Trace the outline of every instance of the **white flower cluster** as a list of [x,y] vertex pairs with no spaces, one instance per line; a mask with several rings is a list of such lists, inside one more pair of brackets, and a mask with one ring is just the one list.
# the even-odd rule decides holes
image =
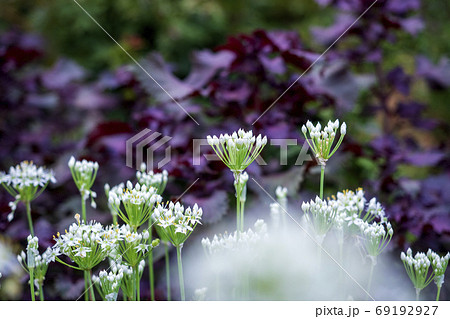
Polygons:
[[98,195],[93,191],[91,189],[95,180],[99,166],[97,162],[88,161],[84,159],[81,161],[76,161],[72,155],[68,163],[74,181],[77,187],[80,192],[83,199],[86,200],[91,196],[91,206],[96,209],[96,204],[94,199]]
[[267,230],[267,226],[264,220],[260,219],[255,222],[254,226],[254,230],[249,229],[245,232],[238,232],[236,231],[232,234],[223,234],[215,235],[211,241],[209,238],[203,238],[201,242],[204,249],[208,255],[214,255],[220,253],[227,252],[244,249],[248,249],[262,240],[268,238]]
[[50,182],[55,183],[56,180],[52,171],[44,169],[43,167],[38,167],[31,162],[23,161],[18,165],[10,167],[10,168],[8,173],[0,172],[0,182],[3,186],[15,199],[8,204],[11,210],[7,217],[10,222],[14,217],[14,213],[17,208],[18,201],[30,202],[40,195]]
[[361,232],[363,236],[365,246],[368,254],[371,258],[373,263],[376,263],[376,258],[387,246],[391,240],[393,235],[393,230],[391,225],[389,222],[383,223],[379,223],[373,222],[372,224],[362,221],[359,225]]
[[155,173],[152,171],[146,172],[147,167],[145,163],[142,163],[140,169],[141,170],[136,173],[136,177],[138,181],[141,185],[145,185],[148,187],[153,187],[157,189],[157,193],[161,195],[164,190],[167,183],[168,177],[168,173],[165,169],[160,173]]
[[257,137],[253,136],[253,132],[251,130],[247,132],[240,128],[238,132],[234,132],[230,135],[226,134],[222,134],[218,137],[214,135],[213,137],[207,135],[207,142],[213,149],[217,155],[224,163],[227,166],[234,172],[239,173],[246,169],[257,157],[267,143],[267,136],[262,137],[260,133]]
[[[317,159],[318,159],[319,165],[324,166],[326,165],[326,161],[333,155],[340,145],[346,132],[346,122],[342,123],[340,130],[341,136],[333,151],[331,151],[332,146],[336,135],[337,130],[339,127],[339,120],[333,121],[335,122],[329,121],[326,127],[322,130],[321,124],[319,123],[315,126],[308,120],[305,127],[305,125],[302,126],[302,131],[309,145],[315,154]],[[307,134],[308,132],[311,139],[311,143],[308,138]]]
[[[122,293],[123,293],[125,297],[131,297],[133,294],[133,283],[135,279],[135,275],[133,271],[132,267],[121,264],[119,263],[115,265],[117,269],[122,272],[122,278],[121,285]],[[143,260],[139,262],[138,267],[138,271],[139,281],[141,277],[142,277],[145,266],[145,260]]]
[[118,292],[121,286],[121,282],[123,277],[123,269],[112,265],[110,273],[104,270],[99,272],[99,276],[92,276],[92,281],[93,279],[94,284],[98,285],[99,290],[102,296],[103,300],[108,301],[116,301],[117,299]]
[[337,207],[335,201],[331,201],[323,200],[316,196],[315,200],[310,200],[310,202],[303,202],[301,206],[304,213],[304,217],[316,234],[317,240],[321,243],[327,233],[331,228],[334,225],[337,213]]
[[149,233],[146,229],[141,233],[134,231],[131,226],[126,224],[121,226],[112,226],[107,229],[108,237],[113,237],[117,244],[117,250],[113,252],[112,256],[114,257],[118,254],[128,266],[134,267],[138,265],[147,255],[152,249],[159,245],[159,239],[154,240],[152,241]]
[[[201,224],[200,220],[201,220],[203,212],[201,207],[200,209],[196,203],[192,208],[187,206],[186,210],[179,202],[175,203],[171,202],[165,205],[158,205],[155,209],[152,218],[156,221],[157,225],[164,229],[169,228],[173,228],[173,232],[175,234],[180,233],[186,235],[193,230],[193,229],[197,224]],[[174,236],[170,236],[172,230],[168,230],[166,233],[171,240],[174,240]],[[172,243],[176,245],[173,241]]]
[[29,273],[31,268],[33,270],[34,278],[34,283],[37,288],[43,285],[47,271],[48,265],[51,261],[55,261],[56,255],[50,247],[40,256],[38,248],[39,247],[38,238],[30,235],[27,237],[28,245],[27,243],[26,254],[23,250],[17,257],[17,260],[25,271]]
[[427,257],[428,257],[431,263],[435,277],[434,280],[437,286],[440,287],[443,285],[444,281],[444,275],[446,271],[450,258],[450,253],[447,253],[445,256],[441,257],[436,253],[429,249],[427,253]]
[[412,251],[409,247],[406,253],[402,252],[401,255],[401,260],[402,260],[408,275],[414,285],[416,289],[420,290],[426,287],[430,283],[434,276],[434,275],[428,276],[429,268],[431,264],[429,259],[426,254],[418,251],[414,257],[412,255]]
[[78,221],[69,226],[69,230],[62,235],[58,232],[56,237],[54,236],[56,243],[53,247],[54,254],[58,255],[63,254],[67,256],[83,270],[89,270],[105,259],[108,255],[116,246],[117,238],[110,236],[110,233],[104,230],[103,226],[99,223],[92,221],[86,224],[84,222],[80,223],[80,217],[77,213],[74,218]]
[[[128,180],[126,190],[120,185],[109,190],[108,195],[108,201],[111,208],[122,220],[136,229],[143,224],[150,218],[150,214],[155,203],[162,201],[162,197],[157,193],[157,189],[153,187],[142,186],[137,182],[135,186]],[[120,207],[123,203],[124,210]]]

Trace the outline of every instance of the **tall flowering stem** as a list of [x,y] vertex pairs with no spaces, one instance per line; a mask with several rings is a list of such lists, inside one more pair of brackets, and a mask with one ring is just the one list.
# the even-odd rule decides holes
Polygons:
[[223,163],[233,172],[237,203],[236,207],[237,229],[239,231],[243,231],[244,227],[244,216],[245,194],[246,188],[245,184],[248,179],[248,175],[243,178],[243,172],[259,155],[264,147],[267,143],[267,137],[259,135],[257,137],[253,136],[252,130],[247,132],[239,128],[238,132],[234,132],[230,135],[226,134],[218,137],[214,135],[213,137],[207,136],[208,143]]
[[201,207],[200,209],[196,203],[192,208],[187,206],[186,210],[179,202],[175,203],[171,202],[164,205],[159,205],[156,207],[152,216],[161,230],[169,240],[177,249],[177,259],[179,279],[181,300],[185,302],[185,296],[183,272],[181,253],[181,250],[185,242],[189,237],[197,225],[202,223],[200,221],[203,213]]
[[304,125],[302,127],[302,131],[310,148],[311,148],[321,168],[320,193],[320,198],[323,199],[323,192],[325,169],[326,163],[337,150],[341,144],[346,132],[346,122],[342,123],[340,130],[340,137],[333,149],[333,145],[339,125],[339,120],[335,120],[334,122],[329,121],[326,127],[322,130],[321,124],[319,123],[315,126],[309,121]]
[[[156,189],[158,196],[162,194],[167,184],[168,178],[168,173],[165,169],[162,173],[156,173],[152,171],[147,171],[147,167],[145,163],[142,163],[140,167],[140,171],[137,172],[136,175],[138,181],[141,185],[145,185],[148,187],[152,187]],[[149,280],[151,299],[155,301],[154,280],[153,257],[153,252],[151,251],[148,256],[149,272]],[[152,233],[152,219],[150,218],[148,222],[149,224],[149,232]],[[166,268],[168,263],[168,257],[166,253],[165,256]],[[165,250],[167,247],[165,244]],[[170,289],[169,287],[166,289]]]
[[80,161],[76,161],[72,155],[68,163],[73,179],[79,191],[81,196],[81,201],[82,219],[86,224],[86,200],[91,196],[91,206],[96,209],[96,204],[94,199],[98,195],[93,191],[91,190],[97,175],[99,164],[95,162],[84,160]]
[[56,181],[52,171],[45,170],[43,167],[38,167],[31,162],[23,161],[19,165],[11,167],[10,168],[8,173],[0,172],[0,182],[10,195],[14,197],[14,201],[12,201],[8,204],[12,211],[8,214],[8,221],[12,220],[19,201],[23,202],[26,206],[27,217],[30,231],[30,233],[34,238],[34,231],[31,214],[31,207],[30,203],[40,195],[46,188],[50,182],[55,183]]

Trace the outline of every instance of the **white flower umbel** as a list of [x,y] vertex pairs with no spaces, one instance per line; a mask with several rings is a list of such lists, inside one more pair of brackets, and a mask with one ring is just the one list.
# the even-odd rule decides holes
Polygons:
[[448,253],[444,256],[442,257],[440,256],[436,253],[429,249],[427,253],[427,257],[429,258],[434,274],[434,281],[437,287],[437,292],[436,301],[439,301],[440,291],[442,286],[444,282],[445,274],[449,261],[450,257],[450,253]]
[[123,277],[123,272],[122,268],[118,268],[114,265],[109,272],[104,270],[100,271],[98,276],[92,276],[92,280],[97,289],[97,290],[104,301],[116,301],[117,299],[118,292],[121,286],[121,282]]
[[59,262],[74,269],[85,271],[85,278],[86,294],[89,286],[91,299],[95,300],[94,294],[91,281],[91,270],[108,256],[111,251],[115,249],[117,242],[117,236],[111,236],[108,232],[104,230],[103,226],[99,223],[92,221],[87,224],[80,220],[80,215],[76,213],[75,218],[77,222],[70,225],[69,230],[62,235],[58,232],[56,237],[54,236],[56,243],[53,247],[55,255],[63,254],[70,258],[77,266],[67,264],[58,257],[54,258]]
[[171,202],[164,205],[158,205],[155,209],[152,217],[165,235],[176,248],[181,299],[185,301],[185,295],[183,273],[182,267],[181,252],[184,243],[198,224],[201,224],[202,213],[202,208],[199,208],[196,203],[192,208],[187,206],[186,210],[179,202],[175,203]]
[[145,185],[148,187],[152,187],[156,189],[158,194],[161,195],[166,187],[168,179],[168,173],[165,169],[160,173],[155,173],[151,170],[147,172],[147,167],[145,163],[141,163],[140,170],[136,173],[136,177],[138,181],[141,185]]
[[157,194],[157,189],[143,185],[142,186],[138,183],[133,187],[132,183],[129,180],[126,185],[127,189],[121,188],[114,188],[109,191],[108,198],[111,209],[115,211],[120,218],[126,223],[132,227],[135,232],[138,228],[149,220],[155,203],[162,201],[162,197]]
[[383,223],[378,223],[374,222],[371,224],[365,222],[360,223],[360,228],[365,248],[367,252],[368,256],[371,260],[371,265],[368,282],[367,291],[370,291],[374,268],[377,262],[377,258],[381,253],[387,246],[391,240],[393,235],[393,230],[391,225],[389,222]]
[[[218,137],[214,135],[213,137],[207,136],[208,143],[213,149],[222,162],[232,171],[235,181],[234,183],[236,192],[237,230],[242,232],[244,228],[244,210],[245,199],[246,183],[248,179],[248,175],[243,177],[243,172],[259,155],[264,147],[267,143],[267,136],[262,137],[260,133],[256,138],[251,130],[247,132],[240,128],[238,132],[234,132],[230,135],[226,134]],[[244,200],[240,199],[243,195]]]
[[304,125],[302,127],[302,132],[309,146],[312,150],[321,168],[320,197],[323,200],[323,192],[324,174],[326,163],[337,150],[341,144],[346,132],[346,122],[342,123],[340,130],[340,137],[333,149],[333,145],[339,126],[339,120],[335,120],[334,122],[329,121],[326,127],[322,130],[321,124],[319,123],[315,126],[309,121]]
[[26,206],[28,222],[31,235],[34,236],[34,231],[32,222],[30,202],[39,196],[46,188],[50,182],[55,183],[56,180],[52,171],[44,169],[43,167],[38,167],[31,162],[23,161],[19,165],[10,167],[9,172],[8,173],[0,172],[0,182],[15,200],[10,202],[9,204],[11,211],[8,217],[8,221],[12,220],[19,201],[23,202]]
[[73,179],[81,195],[82,205],[82,219],[86,224],[86,212],[85,201],[91,196],[91,206],[96,209],[96,204],[94,198],[98,197],[97,196],[96,192],[92,191],[91,189],[93,185],[96,178],[99,166],[97,162],[88,161],[84,159],[81,161],[76,161],[72,155],[68,163]]
[[[136,278],[135,274],[132,268],[128,266],[121,264],[117,264],[117,268],[122,271],[123,277],[121,283],[121,287],[124,300],[132,301],[136,290],[135,288]],[[142,277],[145,266],[145,260],[142,260],[139,264],[137,269],[138,271],[138,281],[140,281]]]
[[[110,186],[107,182],[104,186],[104,190],[107,198],[109,199],[109,194],[111,191],[115,193],[116,193],[120,190],[122,191],[125,187],[125,183],[121,183],[117,185],[112,188]],[[118,224],[117,215],[117,211],[114,209],[113,208],[111,204],[108,199],[108,207],[112,217],[114,226],[115,225]]]
[[337,208],[332,201],[323,200],[316,196],[315,201],[311,200],[310,202],[303,202],[301,206],[304,213],[305,218],[308,223],[310,227],[315,233],[317,242],[321,245],[326,235],[333,225],[336,218],[337,212]]
[[419,300],[421,290],[428,286],[435,276],[435,275],[432,271],[430,275],[429,269],[431,264],[429,259],[425,253],[417,252],[413,258],[412,251],[409,247],[406,253],[402,252],[400,256],[403,263],[406,271],[416,290],[416,300]]
[[38,289],[38,293],[41,301],[44,301],[43,286],[49,263],[55,260],[55,256],[51,248],[49,248],[40,256],[38,248],[39,246],[37,237],[32,237],[30,234],[27,239],[28,242],[26,250],[26,254],[23,250],[17,257],[18,261],[22,267],[30,276],[30,285],[31,297],[34,302],[35,296],[34,285]]
[[134,292],[131,296],[133,300],[140,300],[140,275],[138,269],[139,265],[148,255],[153,249],[159,245],[159,239],[152,240],[149,233],[146,229],[141,233],[135,232],[130,225],[123,225],[121,226],[112,226],[106,231],[113,236],[118,236],[119,240],[117,242],[117,254],[121,256],[123,265],[124,264],[131,267],[135,276],[134,281]]

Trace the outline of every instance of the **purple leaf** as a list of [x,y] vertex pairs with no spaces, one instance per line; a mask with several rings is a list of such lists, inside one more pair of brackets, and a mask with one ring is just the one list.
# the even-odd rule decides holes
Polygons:
[[410,153],[405,155],[404,159],[407,164],[409,164],[421,167],[424,166],[431,166],[436,165],[444,158],[444,154],[440,152],[436,151],[428,151],[430,152],[418,153]]
[[74,62],[66,59],[60,59],[53,67],[53,68],[43,74],[41,78],[43,83],[46,88],[55,90],[62,89],[70,83],[82,80],[85,76],[85,71],[78,65]]
[[424,77],[428,81],[431,86],[435,88],[442,89],[446,88],[450,86],[450,60],[446,58],[442,58],[437,65],[433,65],[427,57],[423,56],[418,56],[416,62],[417,74]]

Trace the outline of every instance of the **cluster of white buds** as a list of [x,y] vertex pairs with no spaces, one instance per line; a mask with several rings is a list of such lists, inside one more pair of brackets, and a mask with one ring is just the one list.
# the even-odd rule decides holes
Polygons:
[[129,180],[126,184],[126,189],[119,187],[110,189],[108,193],[108,201],[111,208],[122,220],[136,230],[140,226],[147,222],[150,217],[150,215],[155,203],[162,201],[162,197],[158,194],[156,188],[143,185],[141,186],[138,182],[133,188],[133,185]]
[[[56,237],[54,236],[56,243],[53,247],[54,254],[57,256],[61,254],[68,256],[72,261],[76,263],[81,270],[90,270],[106,258],[111,251],[115,249],[116,245],[116,238],[109,236],[101,224],[94,221],[92,221],[87,224],[83,222],[80,223],[80,215],[76,213],[75,218],[78,221],[69,226],[69,230],[62,235],[58,232]],[[61,262],[58,257],[55,257],[57,261]]]
[[305,219],[316,234],[316,240],[321,244],[326,235],[330,229],[334,224],[336,218],[337,212],[337,208],[335,202],[331,201],[323,200],[316,196],[315,200],[310,200],[310,202],[303,202],[301,206],[302,210],[303,210]]
[[222,134],[218,137],[214,135],[213,137],[207,135],[207,142],[213,149],[217,155],[228,168],[234,173],[240,173],[248,167],[259,155],[263,148],[267,143],[267,136],[262,137],[260,133],[257,137],[253,136],[253,132],[251,130],[247,132],[240,128],[238,132],[234,132],[230,135],[226,134]]
[[110,272],[103,270],[99,272],[99,276],[92,276],[92,280],[97,286],[99,292],[103,300],[108,301],[116,301],[119,289],[120,289],[123,276],[123,272],[122,268],[118,268],[115,266],[113,266]]
[[73,179],[84,201],[91,197],[91,206],[96,209],[96,204],[94,200],[97,196],[96,192],[92,191],[91,189],[93,185],[96,178],[99,166],[97,162],[88,161],[84,159],[81,161],[76,161],[72,155],[68,163]]
[[442,286],[444,282],[444,275],[448,265],[450,257],[450,253],[448,253],[444,256],[442,257],[440,256],[436,253],[429,249],[427,253],[427,257],[428,257],[431,263],[435,277],[434,278],[435,283],[438,287],[442,287]]
[[200,209],[196,203],[192,208],[190,207],[184,208],[184,206],[179,203],[168,202],[164,205],[159,204],[155,209],[152,217],[156,224],[161,227],[161,230],[171,242],[175,246],[182,244],[189,236],[196,226],[197,224],[201,224],[201,220],[203,212],[201,207]]
[[[335,120],[334,122],[329,121],[326,127],[322,130],[321,124],[319,123],[315,126],[308,120],[305,127],[305,125],[302,126],[302,131],[310,147],[314,153],[318,161],[319,165],[325,166],[328,159],[336,152],[340,145],[346,133],[346,122],[342,123],[340,130],[341,135],[339,140],[333,150],[331,151],[334,140],[336,136],[336,133],[339,127],[339,120]],[[310,138],[308,138],[308,132]]]
[[211,255],[238,250],[246,249],[250,249],[256,244],[263,240],[268,238],[267,230],[267,226],[264,220],[260,219],[255,222],[254,226],[254,230],[249,228],[246,232],[238,232],[236,231],[232,234],[223,234],[215,235],[211,241],[209,238],[203,238],[201,242],[204,249],[207,255]]
[[0,182],[3,186],[15,199],[8,204],[12,211],[7,217],[10,222],[14,217],[14,213],[17,207],[18,201],[26,202],[30,202],[40,195],[45,189],[50,182],[55,183],[56,180],[52,171],[44,169],[43,167],[38,167],[31,162],[27,161],[23,161],[18,165],[10,167],[9,172],[8,173],[0,172]]
[[387,246],[391,240],[393,235],[393,230],[391,225],[389,222],[383,223],[379,223],[373,222],[371,225],[367,222],[362,222],[359,226],[363,237],[365,246],[368,254],[374,264],[376,264],[376,259]]
[[115,233],[118,239],[117,244],[117,252],[121,257],[123,262],[129,266],[134,268],[138,266],[141,261],[146,258],[149,252],[159,245],[159,239],[152,240],[149,232],[145,229],[141,234],[135,231],[128,225],[124,225],[120,226],[111,226],[108,230],[111,234]]
[[159,195],[162,194],[166,186],[168,179],[168,173],[165,169],[160,173],[155,173],[152,171],[147,172],[147,167],[145,163],[141,163],[140,170],[136,172],[136,177],[138,181],[141,185],[145,185],[148,187],[154,187]]
[[413,258],[412,251],[409,247],[406,253],[402,252],[401,255],[401,259],[405,267],[407,273],[413,284],[415,288],[419,291],[425,288],[432,281],[434,277],[434,272],[429,276],[429,268],[431,264],[430,260],[425,253],[417,252]]
[[[125,298],[127,297],[131,298],[133,294],[134,290],[134,284],[133,284],[136,278],[135,274],[132,267],[122,264],[120,264],[120,263],[116,265],[117,269],[122,272],[121,288]],[[138,272],[138,279],[140,280],[142,277],[145,266],[145,260],[141,260],[143,261],[140,261],[137,268]]]
[[44,282],[46,273],[47,273],[48,265],[51,261],[55,261],[55,255],[53,251],[50,247],[40,256],[38,248],[39,247],[38,238],[30,235],[27,237],[28,245],[27,243],[26,254],[23,250],[17,257],[18,262],[27,273],[30,273],[30,269],[33,269],[34,284],[37,288],[42,287]]

